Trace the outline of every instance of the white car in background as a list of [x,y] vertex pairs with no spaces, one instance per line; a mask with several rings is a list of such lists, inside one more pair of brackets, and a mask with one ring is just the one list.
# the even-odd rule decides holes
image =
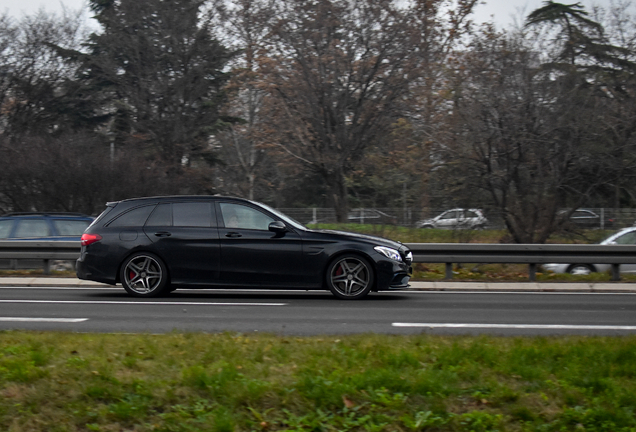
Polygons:
[[458,208],[454,209],[448,210],[433,218],[416,222],[416,228],[458,229],[481,229],[485,228],[488,222],[480,209],[469,209]]
[[[543,270],[555,273],[568,273],[576,275],[586,275],[592,272],[605,272],[611,269],[611,264],[561,264],[551,263],[542,265]],[[636,245],[636,227],[629,227],[617,232],[599,243],[602,245]],[[625,274],[632,274],[636,273],[636,263],[632,264],[620,264],[620,273]]]

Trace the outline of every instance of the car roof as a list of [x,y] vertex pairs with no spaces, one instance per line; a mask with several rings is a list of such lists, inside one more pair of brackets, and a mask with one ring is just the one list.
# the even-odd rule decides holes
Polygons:
[[27,218],[71,218],[92,219],[92,217],[81,213],[63,212],[12,212],[0,216],[0,219]]
[[253,202],[243,198],[225,196],[213,195],[171,195],[169,196],[159,196],[145,197],[131,198],[119,201],[115,201],[107,203],[107,205],[114,205],[120,203],[148,202],[157,201],[180,201],[203,200],[207,200],[211,199],[218,200],[234,200],[244,202]]

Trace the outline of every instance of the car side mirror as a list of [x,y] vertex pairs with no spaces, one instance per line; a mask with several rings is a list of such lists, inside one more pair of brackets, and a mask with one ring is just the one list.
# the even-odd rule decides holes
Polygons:
[[281,221],[275,221],[270,223],[268,227],[269,231],[271,231],[278,234],[282,234],[286,232],[287,232],[287,228],[285,224]]

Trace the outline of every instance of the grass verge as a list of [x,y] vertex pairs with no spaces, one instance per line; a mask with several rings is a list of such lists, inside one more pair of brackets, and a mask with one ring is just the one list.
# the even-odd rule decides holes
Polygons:
[[220,334],[115,335],[6,331],[0,333],[0,429],[8,431],[258,431],[270,430],[315,431],[636,431],[636,337],[483,337],[399,336],[285,337],[268,335]]

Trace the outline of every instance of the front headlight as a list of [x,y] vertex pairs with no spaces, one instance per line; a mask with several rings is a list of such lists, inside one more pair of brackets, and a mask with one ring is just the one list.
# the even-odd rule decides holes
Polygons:
[[402,263],[402,259],[398,251],[394,249],[387,247],[381,246],[377,246],[373,248],[378,252],[382,254],[391,259],[395,260]]

